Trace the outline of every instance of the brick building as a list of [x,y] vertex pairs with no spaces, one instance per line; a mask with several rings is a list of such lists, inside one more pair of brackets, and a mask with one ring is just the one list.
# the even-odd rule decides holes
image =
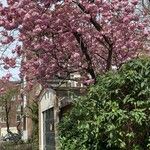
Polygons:
[[[0,136],[5,136],[7,133],[7,129],[8,127],[9,125],[9,130],[14,133],[21,133],[22,129],[22,100],[20,96],[19,89],[20,91],[20,83],[18,82],[10,82],[6,84],[1,81],[0,82],[0,87],[7,86],[12,88],[10,89],[17,88],[15,89],[19,91],[17,91],[11,95],[10,96],[8,100],[3,101],[3,99],[1,99],[0,104]],[[8,124],[8,126],[6,125]],[[8,122],[7,121],[8,119]]]

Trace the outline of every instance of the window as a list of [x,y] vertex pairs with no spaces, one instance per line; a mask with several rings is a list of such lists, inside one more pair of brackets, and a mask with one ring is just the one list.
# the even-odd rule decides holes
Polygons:
[[83,84],[78,82],[76,84],[77,87],[83,87]]
[[17,97],[18,101],[19,100],[21,99],[21,95],[19,94]]
[[6,117],[1,117],[0,120],[1,123],[6,123]]
[[0,106],[0,112],[4,112],[5,111],[5,107],[4,106]]
[[43,143],[45,147],[45,150],[49,150],[52,149],[50,150],[54,149],[55,145],[55,137],[54,122],[54,108],[51,108],[43,112]]
[[21,110],[21,105],[17,105],[16,108],[17,112],[20,112]]
[[11,100],[11,101],[15,101],[16,100],[16,96],[13,96]]
[[26,130],[26,116],[23,116],[23,130]]
[[21,122],[21,115],[19,114],[17,114],[16,118],[17,122]]

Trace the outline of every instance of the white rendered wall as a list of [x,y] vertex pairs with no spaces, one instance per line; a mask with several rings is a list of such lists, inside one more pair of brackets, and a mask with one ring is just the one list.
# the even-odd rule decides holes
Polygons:
[[44,111],[53,107],[54,107],[54,104],[56,97],[55,91],[51,89],[48,89],[48,90],[44,92],[44,93],[41,97],[39,104],[39,129],[40,139],[39,146],[40,150],[44,150],[43,143],[43,113]]

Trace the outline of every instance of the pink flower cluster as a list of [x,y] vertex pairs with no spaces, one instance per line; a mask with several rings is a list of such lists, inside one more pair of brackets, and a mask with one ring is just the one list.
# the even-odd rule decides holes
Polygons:
[[[18,30],[19,40],[22,44],[22,47],[16,45],[15,53],[26,58],[26,62],[22,62],[21,74],[26,76],[28,80],[33,79],[33,78],[41,82],[45,82],[50,79],[51,79],[57,75],[64,77],[73,72],[78,72],[82,75],[89,74],[94,74],[96,75],[111,69],[111,66],[119,67],[121,63],[131,58],[136,57],[137,53],[145,52],[143,48],[149,35],[147,18],[143,12],[139,13],[136,9],[138,4],[138,0],[114,0],[110,1],[102,0],[96,0],[92,3],[85,0],[76,1],[70,0],[64,0],[63,2],[54,0],[39,0],[35,1],[29,0],[7,0],[9,6],[5,7],[0,4],[0,26],[4,28],[5,32],[9,32],[14,30]],[[6,44],[14,42],[14,38],[6,36],[6,41],[2,41],[1,44]],[[11,67],[15,66],[14,59],[4,60]]]
[[14,68],[16,64],[16,60],[17,59],[13,58],[4,57],[3,60],[5,64],[4,67],[5,69]]

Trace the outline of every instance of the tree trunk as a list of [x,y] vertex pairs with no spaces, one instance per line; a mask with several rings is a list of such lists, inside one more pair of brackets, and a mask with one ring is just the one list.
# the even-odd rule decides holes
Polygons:
[[7,133],[11,133],[9,134],[13,133],[10,131],[9,118],[10,106],[8,106],[7,101],[5,105],[5,109],[6,123]]

